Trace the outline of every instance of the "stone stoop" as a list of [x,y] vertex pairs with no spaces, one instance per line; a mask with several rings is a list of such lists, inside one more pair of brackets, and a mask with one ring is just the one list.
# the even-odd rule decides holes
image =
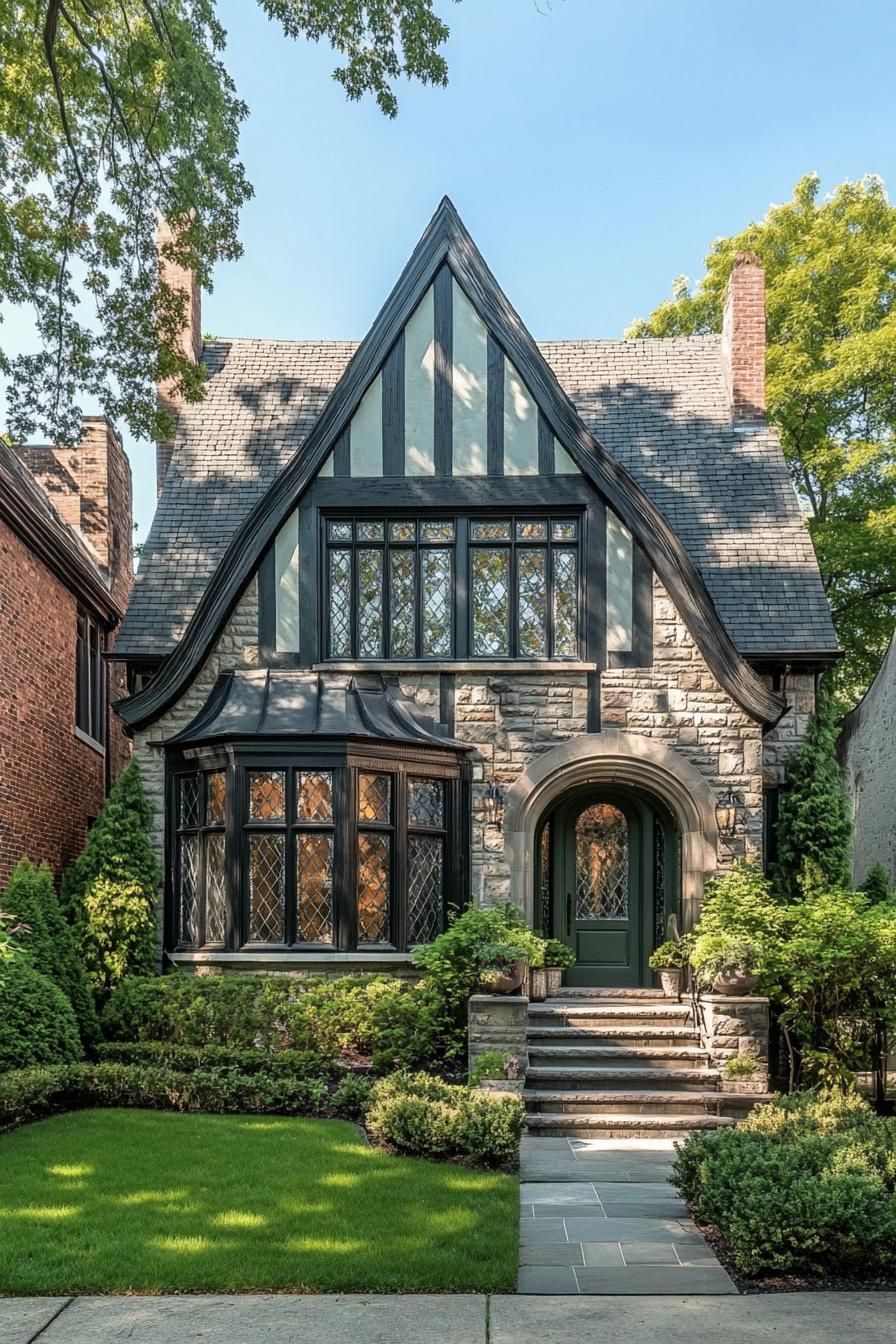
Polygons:
[[768,1094],[764,1092],[723,1092],[720,1069],[708,1050],[689,1003],[666,999],[660,991],[564,989],[560,996],[528,1005],[527,1037],[528,1067],[524,1096],[529,1134],[563,1138],[680,1138],[694,1130],[710,1130],[734,1124]]

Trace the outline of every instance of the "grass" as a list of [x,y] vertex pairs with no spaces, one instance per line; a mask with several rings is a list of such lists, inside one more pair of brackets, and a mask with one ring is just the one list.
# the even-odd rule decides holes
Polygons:
[[295,1118],[188,1115],[132,1110],[85,1110],[51,1118],[0,1137],[0,1294],[39,1294],[285,1290],[300,1292],[502,1291],[512,1288],[516,1272],[518,1197],[515,1177],[391,1155],[368,1146],[360,1132],[345,1122]]

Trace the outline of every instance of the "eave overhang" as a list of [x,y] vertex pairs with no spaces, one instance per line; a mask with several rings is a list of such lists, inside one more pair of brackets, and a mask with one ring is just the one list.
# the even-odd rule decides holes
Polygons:
[[175,702],[198,671],[264,553],[287,516],[319,470],[406,323],[441,267],[446,264],[524,379],[555,434],[579,468],[638,539],[720,685],[749,716],[769,729],[787,709],[784,700],[767,688],[738,651],[720,619],[703,580],[665,518],[644,491],[586,427],[521,320],[492,275],[449,199],[444,198],[390,295],[329,398],[303,446],[236,531],[181,640],[148,687],[115,706],[130,731],[147,726]]

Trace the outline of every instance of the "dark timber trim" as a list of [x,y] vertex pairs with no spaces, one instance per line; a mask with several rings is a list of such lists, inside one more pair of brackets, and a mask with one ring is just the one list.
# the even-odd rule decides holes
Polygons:
[[439,708],[439,722],[445,729],[450,737],[454,737],[455,729],[456,676],[452,673],[441,673],[439,680],[440,703]]
[[539,408],[538,415],[538,452],[539,474],[545,476],[553,475],[555,466],[554,459],[554,438],[549,423]]
[[587,677],[587,688],[586,731],[590,733],[597,733],[601,731],[601,672],[588,672]]
[[[452,471],[452,445],[453,423],[452,389],[453,339],[453,297],[451,272],[447,266],[441,266],[433,281],[434,317],[434,420],[434,459],[436,476],[450,476]],[[384,309],[376,321],[382,320]]]
[[[691,558],[661,512],[624,468],[588,430],[519,317],[498,286],[448,198],[444,198],[387,301],[341,377],[304,444],[234,534],[195,611],[187,631],[149,687],[117,706],[131,731],[153,721],[178,698],[203,663],[263,553],[349,423],[361,399],[429,285],[435,283],[436,359],[450,366],[450,301],[452,274],[520,374],[554,434],[583,473],[639,541],[718,682],[751,717],[770,728],[786,709],[781,697],[769,691],[735,647]],[[443,475],[450,471],[450,398],[438,390],[444,379],[436,378],[436,471]]]
[[405,362],[404,335],[402,331],[387,358],[382,370],[382,423],[383,445],[383,472],[386,477],[403,477],[405,472],[405,391],[404,370]]
[[351,473],[350,460],[350,426],[346,426],[336,441],[334,451],[334,478],[349,477]]
[[489,477],[504,477],[504,357],[499,345],[489,332],[487,351],[487,469]]

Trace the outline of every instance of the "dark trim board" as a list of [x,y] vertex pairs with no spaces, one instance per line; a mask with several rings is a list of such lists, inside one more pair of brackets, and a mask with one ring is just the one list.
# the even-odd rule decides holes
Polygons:
[[[770,728],[786,709],[782,698],[770,692],[737,651],[717,613],[706,586],[675,533],[644,491],[587,429],[519,317],[501,291],[450,201],[444,198],[397,283],[333,391],[305,443],[234,534],[190,621],[187,631],[150,687],[116,706],[131,731],[152,722],[180,696],[208,654],[268,545],[348,426],[361,399],[429,285],[436,281],[436,358],[450,363],[450,330],[445,320],[439,327],[440,291],[450,295],[452,274],[526,384],[553,432],[582,472],[639,541],[719,683],[752,718]],[[450,471],[450,400],[436,415],[436,474]]]

